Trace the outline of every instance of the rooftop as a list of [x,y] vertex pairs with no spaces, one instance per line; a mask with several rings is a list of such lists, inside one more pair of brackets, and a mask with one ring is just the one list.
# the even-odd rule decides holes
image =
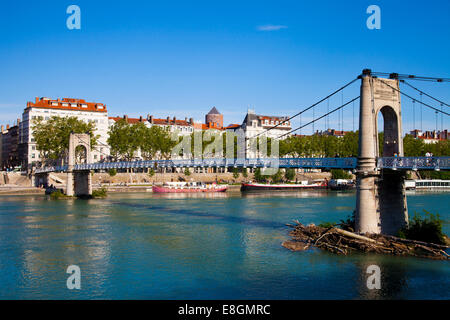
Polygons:
[[107,111],[106,105],[102,103],[92,102],[87,102],[83,99],[72,98],[52,99],[45,97],[36,97],[34,102],[27,102],[27,106],[26,109],[33,108],[60,109],[59,110],[83,111],[96,112],[102,112],[106,113]]

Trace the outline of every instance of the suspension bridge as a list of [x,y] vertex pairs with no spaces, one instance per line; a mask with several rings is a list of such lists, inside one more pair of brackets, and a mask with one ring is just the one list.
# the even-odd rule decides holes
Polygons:
[[[377,72],[365,69],[362,74],[313,104],[253,137],[256,138],[297,117],[301,120],[302,115],[309,111],[313,113],[312,120],[278,136],[280,140],[308,126],[313,126],[320,120],[325,119],[325,125],[329,125],[329,116],[337,113],[343,131],[343,109],[350,105],[354,106],[355,100],[360,100],[359,117],[359,142],[358,157],[342,158],[245,158],[229,159],[225,158],[150,160],[90,163],[90,136],[86,134],[72,134],[70,138],[68,163],[66,166],[44,167],[35,170],[34,175],[45,176],[52,172],[67,172],[68,178],[66,194],[71,195],[84,195],[92,193],[91,170],[199,167],[221,167],[266,168],[273,167],[284,168],[351,169],[357,176],[357,188],[355,218],[357,232],[394,234],[408,223],[408,218],[404,182],[407,170],[450,170],[450,157],[405,157],[403,147],[401,101],[402,96],[412,101],[413,106],[414,128],[416,119],[415,111],[416,103],[420,105],[421,125],[423,120],[422,113],[423,107],[441,115],[441,128],[443,116],[450,116],[446,108],[450,105],[412,85],[406,81],[450,82],[450,79]],[[343,90],[360,80],[360,94],[344,103]],[[80,145],[86,148],[86,163],[75,164],[75,148]],[[379,142],[378,117],[379,112],[384,118],[384,141]],[[330,110],[330,98],[341,92],[341,104]],[[404,84],[419,94],[419,99],[400,89],[400,83]],[[316,118],[316,108],[326,101],[327,111]],[[423,96],[434,101],[430,103],[423,102]],[[381,155],[379,150],[380,142],[384,147]],[[440,108],[432,105],[431,103],[438,103]]]

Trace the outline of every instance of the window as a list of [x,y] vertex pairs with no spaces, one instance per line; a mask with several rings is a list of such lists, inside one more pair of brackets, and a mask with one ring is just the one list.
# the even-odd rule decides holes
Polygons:
[[32,153],[31,158],[34,159],[35,159],[35,155],[36,154]]

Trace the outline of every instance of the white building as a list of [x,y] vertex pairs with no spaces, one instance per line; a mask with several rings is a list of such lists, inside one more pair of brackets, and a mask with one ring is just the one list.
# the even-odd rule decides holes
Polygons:
[[[247,142],[246,151],[246,157],[251,158],[258,157],[257,152],[252,152],[250,145],[251,141],[253,141],[257,138],[266,136],[267,138],[276,139],[284,139],[288,137],[291,130],[291,124],[287,117],[257,115],[253,110],[249,109],[243,122],[240,126],[232,125],[225,129],[234,131],[243,130],[245,138]],[[270,129],[275,126],[277,126],[276,128]]]
[[86,122],[94,122],[96,126],[95,134],[100,136],[97,144],[91,152],[93,162],[97,162],[106,158],[109,154],[109,148],[107,144],[108,134],[108,117],[106,105],[102,103],[88,102],[82,99],[63,98],[54,100],[46,97],[40,98],[36,97],[35,102],[27,102],[27,106],[23,113],[20,125],[20,135],[19,148],[24,167],[28,167],[33,163],[41,161],[40,153],[37,149],[32,129],[34,120],[40,117],[44,122],[54,116],[61,117],[75,117]]

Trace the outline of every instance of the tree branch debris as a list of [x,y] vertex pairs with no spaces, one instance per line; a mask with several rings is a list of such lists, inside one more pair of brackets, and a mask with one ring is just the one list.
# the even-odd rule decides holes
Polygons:
[[450,256],[446,251],[450,246],[400,238],[392,236],[377,234],[368,234],[364,235],[358,234],[335,227],[327,228],[320,227],[312,224],[306,226],[295,220],[295,225],[287,224],[289,227],[293,228],[290,232],[291,240],[283,242],[282,246],[293,251],[303,251],[313,247],[317,247],[333,253],[346,255],[354,252],[375,253],[388,254],[402,256],[411,256],[441,260],[449,260]]

